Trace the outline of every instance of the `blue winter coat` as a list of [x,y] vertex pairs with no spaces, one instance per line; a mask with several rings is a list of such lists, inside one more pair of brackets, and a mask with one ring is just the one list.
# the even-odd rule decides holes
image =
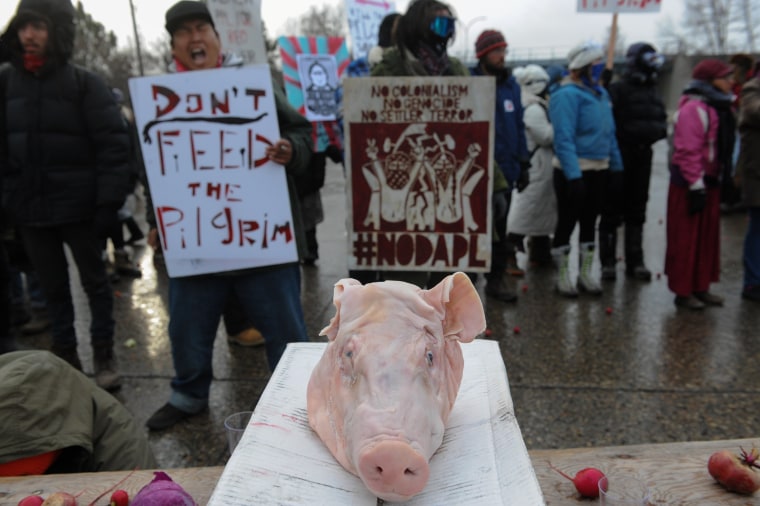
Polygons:
[[621,172],[623,166],[616,138],[611,101],[607,91],[601,87],[597,90],[571,82],[566,82],[550,95],[549,112],[554,129],[554,144],[555,154],[568,181],[582,177],[578,158],[597,160],[609,159],[609,169]]
[[[520,160],[528,160],[529,156],[523,119],[523,108],[521,100],[521,88],[514,77],[510,74],[506,77],[496,79],[496,111],[494,123],[495,130],[494,143],[494,158],[511,187],[520,177]],[[478,65],[469,69],[473,76],[485,75]]]

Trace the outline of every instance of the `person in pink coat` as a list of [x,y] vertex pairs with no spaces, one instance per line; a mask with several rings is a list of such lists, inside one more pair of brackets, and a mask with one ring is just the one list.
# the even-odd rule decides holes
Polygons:
[[732,109],[733,68],[725,62],[715,59],[706,59],[697,64],[692,73],[693,80],[688,84],[680,99],[674,129],[670,165],[670,179],[667,208],[667,245],[665,267],[669,289],[675,293],[675,306],[702,310],[706,305],[723,306],[723,298],[709,291],[710,284],[719,281],[720,259],[720,179],[723,167],[731,162],[734,143],[735,121]]

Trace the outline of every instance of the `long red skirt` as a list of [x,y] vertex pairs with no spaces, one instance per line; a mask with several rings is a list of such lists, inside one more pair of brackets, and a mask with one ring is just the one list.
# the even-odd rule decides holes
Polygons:
[[668,195],[667,220],[667,244],[665,264],[665,273],[668,277],[668,286],[676,295],[687,296],[695,292],[708,291],[710,283],[719,282],[720,260],[720,190],[716,188],[707,188],[707,204],[703,211],[691,216],[688,211],[688,189],[670,184]]

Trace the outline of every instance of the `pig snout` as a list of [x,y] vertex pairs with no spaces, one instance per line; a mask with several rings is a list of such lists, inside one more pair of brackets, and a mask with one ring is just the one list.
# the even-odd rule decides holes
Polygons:
[[359,454],[358,463],[358,472],[361,479],[370,490],[383,500],[394,501],[403,501],[422,491],[427,483],[429,476],[429,467],[426,459],[408,444],[401,441],[382,441],[366,449]]

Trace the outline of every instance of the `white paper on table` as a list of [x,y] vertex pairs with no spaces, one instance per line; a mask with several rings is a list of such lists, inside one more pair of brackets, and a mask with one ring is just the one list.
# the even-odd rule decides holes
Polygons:
[[[251,422],[225,468],[208,503],[213,506],[322,504],[331,505],[364,505],[391,504],[379,501],[356,476],[349,473],[338,463],[308,424],[306,405],[306,391],[311,372],[323,353],[327,343],[298,343],[289,345],[256,406]],[[405,504],[418,505],[544,505],[542,494],[515,416],[505,367],[497,342],[479,339],[462,346],[465,367],[457,399],[447,422],[442,445],[430,460],[430,479],[424,490]]]

